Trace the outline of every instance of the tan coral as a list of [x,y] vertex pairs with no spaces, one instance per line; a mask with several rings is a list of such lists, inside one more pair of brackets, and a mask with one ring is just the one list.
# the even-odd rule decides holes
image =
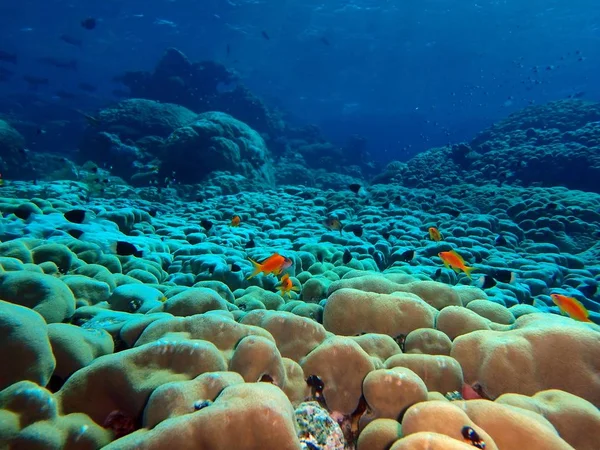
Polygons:
[[[475,447],[469,443],[451,438],[443,434],[428,432],[418,432],[397,441],[388,449],[391,450],[447,450],[474,450]],[[491,448],[496,449],[497,447],[485,446],[486,450]]]
[[401,436],[401,426],[396,420],[388,419],[376,419],[367,425],[362,432],[361,432],[357,442],[357,450],[388,450],[393,443]]
[[100,329],[87,329],[68,324],[48,324],[48,333],[54,355],[56,359],[56,368],[54,374],[64,379],[71,375],[74,372],[88,365],[97,357],[114,352],[114,346],[113,340],[110,334],[104,330]]
[[0,347],[0,358],[2,362],[2,370],[0,370],[0,389],[22,380],[30,380],[44,386],[48,383],[57,364],[49,340],[47,326],[41,315],[31,309],[0,300],[0,334],[3,338]]
[[413,294],[399,294],[389,295],[365,292],[354,289],[341,289],[334,292],[328,299],[324,311],[323,324],[325,329],[339,335],[356,335],[364,333],[375,333],[386,334],[393,337],[404,335],[418,328],[433,328],[437,310]]
[[452,343],[448,336],[444,333],[435,329],[421,328],[410,332],[406,337],[404,344],[405,352],[410,353],[436,355],[450,355]]
[[362,385],[364,377],[375,368],[368,354],[352,339],[336,336],[327,339],[299,362],[304,371],[305,376],[316,375],[324,382],[323,394],[329,410],[346,415],[352,414],[357,408],[362,394]]
[[381,334],[370,333],[359,336],[349,337],[361,346],[361,348],[371,356],[375,368],[379,369],[384,367],[385,361],[394,355],[403,353],[402,352],[399,345],[394,339],[389,336]]
[[509,405],[533,411],[548,419],[564,440],[578,450],[598,450],[598,436],[589,430],[600,430],[600,411],[588,401],[576,396],[560,390],[548,390],[537,393],[532,397],[516,394],[504,394],[495,401],[501,404]]
[[444,333],[452,340],[459,336],[478,330],[490,330],[490,321],[480,316],[476,313],[466,308],[460,307],[451,307],[444,308],[437,317],[436,328]]
[[56,401],[49,391],[31,382],[21,381],[0,392],[0,442],[12,449],[47,449],[51,448],[62,449],[76,448],[89,449],[98,449],[109,443],[111,439],[111,433],[92,421],[89,417],[83,414],[76,414],[60,415]]
[[167,419],[191,413],[200,409],[204,401],[213,402],[223,389],[234,384],[241,384],[245,382],[241,375],[234,372],[209,372],[188,381],[176,381],[163,384],[153,391],[145,408],[143,426],[150,429]]
[[600,405],[600,380],[596,375],[600,358],[600,334],[598,326],[580,323],[568,318],[541,313],[523,316],[517,319],[514,329],[505,332],[487,331],[479,331],[458,337],[454,342],[451,355],[458,360],[463,369],[465,382],[472,385],[478,383],[486,394],[492,399],[509,392],[530,395],[549,389],[560,389],[588,400],[596,406]]
[[170,341],[163,339],[141,346],[98,358],[94,363],[75,372],[66,382],[57,394],[57,398],[64,413],[81,412],[89,415],[96,423],[103,423],[111,412],[119,410],[134,418],[140,417],[149,394],[160,385],[173,381],[193,379],[202,373],[227,370],[227,366],[222,354],[212,343],[205,341],[190,341],[186,340]]
[[316,322],[307,318],[300,317],[288,312],[278,311],[257,310],[247,313],[240,322],[243,324],[256,326],[267,330],[274,338],[281,355],[284,357],[290,358],[297,362],[324,341],[328,335],[323,326]]
[[486,300],[474,300],[468,304],[467,308],[475,312],[479,315],[492,321],[499,324],[510,325],[515,322],[515,318],[511,311],[503,305]]
[[146,327],[135,344],[137,346],[163,339],[174,340],[183,340],[187,339],[198,340],[206,340],[212,342],[223,354],[228,362],[231,358],[236,344],[244,337],[250,335],[264,336],[268,339],[273,339],[269,332],[261,328],[237,323],[232,318],[214,312],[182,318],[162,319],[153,322]]
[[246,336],[240,340],[237,344],[229,365],[229,370],[239,373],[248,382],[255,382],[267,380],[272,382],[278,386],[283,387],[286,382],[286,373],[280,353],[273,341],[264,337],[258,336]]
[[461,367],[457,360],[449,356],[441,355],[407,354],[395,355],[388,359],[385,364],[385,368],[401,367],[405,367],[413,371],[423,380],[429,391],[436,391],[444,394],[455,391],[460,391],[463,384],[463,376]]
[[105,450],[148,450],[168,447],[179,450],[250,450],[259,449],[300,450],[300,444],[296,436],[294,410],[284,393],[278,388],[268,383],[246,383],[230,385],[224,388],[212,404],[200,410],[165,420],[150,430],[143,429],[122,438],[105,447]]
[[427,387],[417,374],[408,369],[400,367],[390,369],[381,369],[370,372],[363,381],[363,394],[370,409],[368,413],[361,417],[361,428],[367,425],[370,421],[380,418],[399,419],[406,409],[413,404],[427,400]]

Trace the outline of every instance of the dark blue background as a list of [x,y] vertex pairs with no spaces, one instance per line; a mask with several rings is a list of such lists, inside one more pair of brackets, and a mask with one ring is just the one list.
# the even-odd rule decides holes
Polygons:
[[[491,123],[531,103],[540,103],[584,92],[587,99],[599,99],[600,54],[600,3],[596,0],[389,0],[324,1],[300,0],[118,0],[76,1],[39,0],[7,1],[0,2],[0,50],[19,53],[18,65],[0,64],[18,73],[10,83],[0,83],[0,96],[28,91],[20,75],[27,74],[51,78],[50,86],[41,88],[39,93],[51,99],[57,90],[77,91],[79,81],[99,85],[99,92],[76,101],[80,107],[94,108],[115,99],[110,92],[117,87],[110,79],[126,70],[152,69],[167,46],[178,47],[192,60],[215,59],[235,69],[247,85],[271,106],[282,107],[290,121],[319,124],[327,136],[342,144],[351,133],[367,136],[371,153],[379,160],[404,159],[429,147],[467,139]],[[81,67],[75,73],[40,64],[36,58],[46,56],[77,58]],[[86,31],[78,23],[87,16],[99,17],[98,29]],[[58,39],[64,33],[85,40],[82,48],[71,46]],[[173,26],[156,22],[161,19],[173,22]],[[262,30],[271,37],[267,41],[261,34]]]

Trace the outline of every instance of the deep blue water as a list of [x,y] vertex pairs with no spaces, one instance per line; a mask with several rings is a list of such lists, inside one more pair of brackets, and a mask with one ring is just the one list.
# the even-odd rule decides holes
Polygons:
[[[433,146],[468,139],[488,125],[529,104],[582,95],[584,99],[599,100],[600,90],[597,80],[600,73],[600,4],[593,0],[480,0],[455,2],[447,0],[398,1],[222,0],[88,1],[27,0],[0,2],[0,50],[18,55],[18,64],[0,62],[0,67],[16,72],[8,81],[0,83],[0,96],[29,92],[23,74],[49,78],[49,85],[38,88],[37,95],[57,103],[91,110],[115,101],[113,77],[127,70],[150,70],[167,47],[177,47],[192,60],[217,59],[238,72],[243,82],[271,106],[277,106],[297,123],[316,123],[331,140],[342,143],[353,133],[367,137],[372,157],[383,161],[402,159]],[[68,71],[39,63],[38,58],[49,56],[77,61],[78,71]],[[99,19],[97,28],[88,32],[80,26],[80,21],[89,16]],[[78,93],[78,99],[65,100],[55,96],[58,90]],[[77,88],[81,81],[99,87],[95,93],[86,93]],[[65,34],[82,41],[81,48],[64,42],[59,37]]]

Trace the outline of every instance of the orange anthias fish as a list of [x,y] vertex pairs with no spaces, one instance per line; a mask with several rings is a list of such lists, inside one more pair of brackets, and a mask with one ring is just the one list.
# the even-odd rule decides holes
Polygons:
[[239,227],[241,220],[240,216],[236,215],[234,215],[231,220],[230,225],[232,227]]
[[441,232],[435,227],[431,227],[428,229],[429,235],[431,240],[438,242],[442,240],[443,238]]
[[438,255],[442,260],[446,268],[452,268],[458,274],[460,269],[471,279],[471,272],[476,268],[466,266],[466,265],[463,259],[455,250],[444,252],[440,252]]
[[583,306],[581,302],[574,298],[559,294],[551,294],[551,297],[554,303],[557,305],[561,312],[566,314],[573,319],[584,322],[592,322],[589,318],[589,311]]
[[275,253],[261,263],[259,263],[249,258],[254,267],[254,271],[251,275],[246,278],[249,279],[261,273],[265,275],[273,274],[278,275],[284,270],[292,265],[292,260],[281,255],[277,253]]
[[296,286],[295,287],[289,275],[290,274],[284,274],[280,281],[280,283],[277,287],[280,291],[281,295],[284,297],[289,296],[291,291],[296,291],[297,293],[300,289]]

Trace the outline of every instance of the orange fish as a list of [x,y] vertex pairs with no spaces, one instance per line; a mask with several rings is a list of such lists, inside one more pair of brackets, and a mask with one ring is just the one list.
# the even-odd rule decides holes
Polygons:
[[280,281],[280,283],[277,287],[280,291],[281,295],[284,297],[289,296],[291,291],[296,291],[297,293],[300,289],[294,285],[288,273],[284,274]]
[[240,216],[236,215],[234,215],[231,220],[230,225],[232,227],[239,227],[241,220]]
[[592,322],[589,318],[589,311],[583,306],[581,302],[574,298],[559,294],[550,294],[553,301],[559,308],[562,313],[566,314],[573,319],[584,322]]
[[471,272],[476,268],[466,266],[466,265],[463,259],[454,249],[450,251],[437,253],[442,260],[446,268],[452,268],[457,274],[461,270],[471,279]]
[[261,263],[259,263],[249,258],[254,267],[254,271],[251,275],[246,278],[249,279],[261,273],[265,275],[273,274],[278,275],[284,270],[292,265],[292,260],[281,255],[277,253],[275,253]]
[[431,240],[438,242],[442,240],[444,238],[443,237],[439,230],[435,227],[431,227],[428,229],[429,235]]

